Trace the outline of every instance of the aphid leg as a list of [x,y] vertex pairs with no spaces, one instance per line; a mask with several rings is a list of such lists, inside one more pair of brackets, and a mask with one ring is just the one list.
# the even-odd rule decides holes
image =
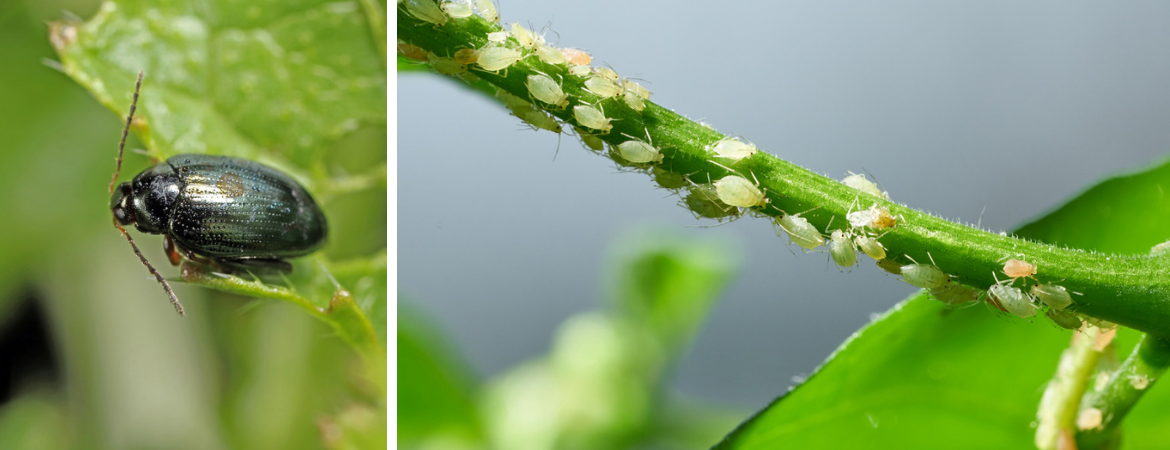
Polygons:
[[141,85],[144,74],[141,70],[138,74],[131,106],[126,120],[126,124],[123,130],[119,146],[119,151],[116,163],[116,170],[109,186],[109,193],[113,195],[113,188],[120,173],[124,148],[128,133],[136,108],[136,104],[138,100]]
[[140,260],[155,277],[157,281],[161,284],[168,295],[171,302],[180,316],[185,316],[184,309],[166,279],[154,268],[140,251],[126,230],[119,225],[115,220],[114,224],[116,227],[127,240]]
[[163,247],[164,251],[172,265],[176,266],[180,264],[181,260],[181,256],[170,235],[164,234]]

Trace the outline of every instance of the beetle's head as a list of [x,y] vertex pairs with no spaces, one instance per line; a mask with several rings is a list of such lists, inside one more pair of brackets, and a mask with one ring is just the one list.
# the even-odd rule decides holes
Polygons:
[[136,222],[136,216],[133,211],[133,195],[131,186],[129,182],[123,182],[115,189],[111,199],[111,209],[114,217],[118,224],[125,226]]

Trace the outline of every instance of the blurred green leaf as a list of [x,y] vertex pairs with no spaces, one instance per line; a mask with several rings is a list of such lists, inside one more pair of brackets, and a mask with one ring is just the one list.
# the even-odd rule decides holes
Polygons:
[[7,401],[0,410],[0,448],[15,450],[46,450],[68,448],[69,433],[63,431],[67,429],[66,411],[63,405],[51,395],[43,393],[29,393]]
[[483,435],[472,391],[472,379],[465,363],[456,359],[456,351],[446,340],[441,330],[421,313],[399,301],[398,306],[397,341],[397,389],[398,401],[397,430],[399,443],[407,443],[448,439],[478,443]]
[[[1031,448],[1034,431],[1031,427],[1042,391],[1071,335],[1038,318],[1034,324],[992,314],[980,307],[952,311],[918,293],[848,339],[807,382],[772,403],[725,438],[718,449],[747,449],[784,447],[944,448]],[[1170,185],[1170,164],[1165,162],[1140,172],[1103,181],[1052,213],[1020,229],[1019,236],[1102,252],[1143,253],[1166,237],[1170,228],[1170,208],[1161,186]],[[1155,388],[1147,399],[1137,405],[1125,426],[1126,442],[1134,448],[1158,448],[1170,435],[1170,422],[1160,413],[1169,407],[1170,396]],[[1122,329],[1117,347],[1124,353],[1134,342],[1137,333]]]
[[620,313],[649,330],[667,351],[677,351],[691,340],[706,317],[709,310],[720,297],[725,286],[739,270],[741,256],[737,247],[733,243],[715,239],[699,240],[685,238],[660,229],[644,229],[625,236],[613,245],[618,251],[609,267],[613,268],[608,278],[612,280],[611,294]]

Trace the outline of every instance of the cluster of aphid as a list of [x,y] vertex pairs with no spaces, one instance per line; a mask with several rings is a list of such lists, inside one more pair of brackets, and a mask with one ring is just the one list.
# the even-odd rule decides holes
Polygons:
[[[597,136],[609,134],[613,130],[612,119],[606,116],[602,102],[620,97],[622,104],[636,112],[644,111],[650,92],[632,80],[622,79],[613,69],[591,66],[592,58],[587,52],[571,48],[559,48],[546,42],[544,35],[533,32],[516,22],[507,28],[487,33],[486,44],[479,48],[461,48],[449,57],[439,56],[408,43],[399,41],[398,50],[403,56],[428,63],[437,72],[458,77],[470,82],[477,78],[467,70],[472,65],[479,71],[499,74],[523,59],[534,56],[546,65],[560,80],[546,73],[539,72],[529,75],[525,82],[528,99],[500,90],[498,95],[513,114],[535,129],[562,133],[562,122],[551,111],[563,112],[575,103],[569,111],[576,122],[574,128],[586,147],[595,150],[604,150],[604,142]],[[432,0],[400,0],[399,4],[408,15],[440,28],[450,20],[464,19],[477,12],[485,19],[499,24],[498,13],[490,0],[447,0],[440,4]],[[661,163],[663,154],[649,142],[626,135],[630,139],[611,148],[617,162],[635,166]],[[593,97],[591,104],[564,91],[565,75],[575,79]]]
[[[449,57],[442,57],[400,40],[398,50],[403,56],[428,63],[437,72],[475,82],[476,78],[467,68],[475,64],[481,72],[499,73],[531,55],[573,77],[595,98],[593,104],[578,96],[574,101],[564,88],[565,77],[558,74],[559,81],[540,71],[526,77],[528,100],[499,89],[497,95],[511,112],[533,128],[563,133],[563,122],[549,111],[564,112],[572,103],[571,114],[577,124],[572,127],[587,148],[600,153],[606,144],[599,136],[612,132],[612,119],[606,116],[602,103],[620,97],[620,103],[637,113],[643,111],[651,93],[632,80],[622,79],[612,69],[591,67],[592,57],[582,50],[554,47],[542,36],[517,23],[510,25],[510,31],[502,29],[486,34],[487,43],[478,49],[466,48],[457,50]],[[1007,278],[984,290],[956,283],[934,264],[900,264],[887,258],[886,248],[877,240],[899,222],[887,208],[875,202],[868,208],[846,213],[847,226],[828,233],[829,256],[842,268],[857,264],[857,249],[874,259],[882,270],[901,276],[908,284],[929,290],[933,297],[951,306],[971,305],[983,299],[1000,310],[1024,318],[1032,317],[1043,307],[1048,306],[1046,315],[1062,328],[1079,329],[1082,320],[1066,308],[1073,302],[1063,286],[1037,282],[1026,291],[1013,286],[1016,281],[1036,275],[1036,266],[1013,258],[1002,269]],[[688,190],[681,204],[700,218],[735,219],[749,211],[762,211],[770,202],[756,180],[749,180],[723,165],[731,174],[707,183],[695,183],[686,176],[658,167],[665,155],[653,144],[647,129],[645,141],[623,133],[627,139],[610,147],[609,157],[622,166],[649,171],[659,185],[673,191]],[[413,17],[436,26],[477,14],[498,25],[500,16],[491,0],[449,0],[438,3],[434,0],[399,0],[399,5]],[[826,244],[825,235],[800,214],[781,213],[772,220],[778,236],[787,233],[791,242],[808,251]],[[758,152],[757,146],[736,138],[724,138],[706,147],[712,157],[733,164]],[[863,175],[850,173],[841,183],[860,191],[888,201],[890,196]]]

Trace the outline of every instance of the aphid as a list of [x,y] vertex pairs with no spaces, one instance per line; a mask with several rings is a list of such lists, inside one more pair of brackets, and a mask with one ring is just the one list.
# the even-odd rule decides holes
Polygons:
[[1062,286],[1051,284],[1038,284],[1031,286],[1030,293],[1044,303],[1057,310],[1063,310],[1073,303],[1071,297],[1066,289]]
[[192,260],[230,271],[267,268],[288,271],[293,267],[284,259],[310,253],[323,244],[327,234],[327,220],[308,192],[290,177],[276,170],[252,161],[230,157],[198,154],[177,155],[155,165],[138,174],[130,181],[113,186],[119,175],[126,138],[134,114],[143,75],[140,71],[119,148],[116,170],[110,185],[111,200],[110,205],[116,227],[126,238],[141,261],[162,285],[179,315],[184,315],[182,306],[164,277],[147,261],[123,226],[133,224],[140,232],[164,235],[164,250],[172,264],[179,265],[181,254]]
[[616,83],[619,79],[619,75],[611,69],[603,67],[594,69],[594,72],[596,75],[608,80]]
[[943,286],[931,289],[930,292],[933,297],[946,304],[953,307],[974,303],[978,301],[982,291],[978,289],[952,282],[946,282]]
[[870,257],[876,260],[883,260],[886,256],[886,252],[881,243],[874,238],[862,234],[855,237],[854,241],[863,252]]
[[536,129],[544,129],[558,134],[562,132],[561,123],[553,116],[541,110],[532,109],[523,113],[520,117],[522,120]]
[[532,104],[521,98],[511,94],[504,90],[500,89],[496,94],[511,112],[518,117],[523,118],[530,111],[536,110]]
[[623,142],[614,147],[619,155],[628,162],[635,164],[660,163],[663,161],[664,155],[656,148],[652,145],[631,137],[631,139]]
[[542,74],[534,74],[527,77],[526,85],[530,93],[535,99],[558,108],[564,108],[568,106],[568,97],[563,91],[561,87],[549,76]]
[[574,129],[586,147],[594,151],[600,151],[604,149],[604,141],[599,137],[589,133],[578,127],[574,127]]
[[1028,318],[1036,314],[1038,308],[1032,303],[1031,296],[1017,288],[1001,284],[997,284],[990,287],[988,290],[989,295],[997,301],[1000,306],[1012,314],[1022,318]]
[[573,113],[575,118],[582,127],[600,131],[604,134],[609,133],[612,129],[612,125],[610,119],[605,116],[603,110],[586,105],[578,105],[573,107]]
[[655,166],[652,170],[651,173],[656,183],[660,186],[666,189],[678,189],[687,186],[688,182],[686,177],[684,175]]
[[877,230],[883,230],[891,228],[896,225],[896,219],[892,216],[887,208],[875,205],[870,208],[874,213],[874,218],[870,226]]
[[472,9],[467,5],[459,2],[444,2],[440,7],[446,14],[455,19],[462,19],[471,16],[473,13]]
[[1050,309],[1046,312],[1046,316],[1054,322],[1054,323],[1062,328],[1073,330],[1079,329],[1082,325],[1082,321],[1073,313],[1069,311],[1061,311],[1054,309]]
[[703,184],[699,185],[692,185],[689,193],[684,200],[684,205],[696,215],[696,218],[711,218],[719,220],[721,223],[723,218],[736,218],[739,214],[740,210],[719,200],[718,195],[714,186],[710,184]]
[[895,275],[901,275],[901,271],[902,265],[890,259],[881,259],[876,261],[876,265],[882,270]]
[[850,172],[841,182],[847,186],[872,195],[889,200],[889,194],[881,191],[876,184],[868,180],[864,174],[857,174]]
[[1091,407],[1080,411],[1076,419],[1076,425],[1079,430],[1087,430],[1099,428],[1103,421],[1103,414],[1100,409]]
[[522,59],[521,51],[505,47],[495,46],[489,46],[477,50],[477,63],[484,71],[496,72],[507,68]]
[[532,32],[518,23],[513,23],[511,26],[512,35],[517,41],[522,48],[532,49],[536,45],[536,40]]
[[468,48],[464,48],[456,51],[453,55],[453,59],[461,64],[471,64],[475,63],[478,59],[478,55],[475,49]]
[[1010,259],[1005,264],[1003,270],[1008,277],[1014,279],[1024,277],[1031,277],[1037,273],[1037,269],[1035,265],[1020,260]]
[[540,60],[547,64],[558,65],[564,64],[566,61],[563,54],[558,49],[544,45],[538,45],[535,49],[536,54]]
[[632,92],[626,89],[623,93],[623,100],[628,107],[634,110],[639,112],[644,110],[645,106],[644,100],[636,95]]
[[591,56],[587,53],[581,50],[572,48],[563,48],[561,51],[565,58],[567,60],[572,64],[579,66],[588,66],[591,62]]
[[1150,385],[1151,379],[1146,375],[1138,375],[1129,375],[1128,379],[1132,387],[1137,390],[1144,390]]
[[398,42],[397,48],[399,53],[408,58],[420,61],[426,61],[428,57],[428,52],[420,47],[408,43]]
[[433,54],[427,59],[433,69],[440,74],[451,75],[460,73],[466,70],[466,67],[455,60],[451,58],[439,57]]
[[445,25],[449,18],[447,14],[432,0],[404,0],[403,3],[408,14],[420,20],[440,26]]
[[501,30],[501,31],[492,32],[487,34],[487,38],[489,42],[497,43],[501,43],[507,40],[510,34],[506,31]]
[[476,8],[484,19],[498,24],[500,21],[497,9],[491,0],[476,0],[475,2]]
[[590,72],[591,68],[587,65],[572,65],[569,69],[569,73],[574,76],[583,77],[587,76]]
[[767,198],[756,185],[744,178],[736,175],[728,175],[714,182],[717,194],[720,200],[730,205],[745,208],[765,206],[768,202]]
[[[789,215],[785,214],[774,220],[774,225],[778,225],[782,229],[788,233],[790,240],[805,249],[813,249],[823,244],[824,240],[819,231],[804,218],[797,215]],[[777,235],[780,235],[779,230],[777,230]]]
[[631,92],[638,97],[645,100],[649,100],[651,93],[643,87],[637,83],[629,79],[624,79],[621,83],[624,90]]
[[857,255],[856,248],[853,242],[845,231],[839,229],[834,231],[830,235],[830,254],[833,260],[841,267],[852,267],[856,262]]
[[619,85],[612,81],[600,76],[594,76],[587,79],[584,84],[587,90],[596,94],[604,99],[607,99],[618,95],[622,93],[622,89]]
[[871,209],[865,210],[855,211],[847,213],[846,218],[852,227],[859,229],[870,227],[877,218],[877,212]]
[[907,283],[920,288],[930,289],[934,289],[942,287],[950,282],[949,277],[936,266],[928,264],[920,264],[916,263],[901,266],[901,273],[904,279]]
[[711,147],[716,156],[736,160],[748,157],[756,153],[758,150],[753,144],[744,142],[737,138],[724,138],[714,143]]

